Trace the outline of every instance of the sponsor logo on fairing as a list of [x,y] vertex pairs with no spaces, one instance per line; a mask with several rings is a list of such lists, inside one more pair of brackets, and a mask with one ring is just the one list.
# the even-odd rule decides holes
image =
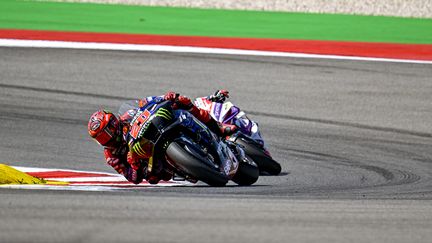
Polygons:
[[215,118],[218,120],[219,120],[222,106],[220,103],[214,103],[213,107],[212,112],[213,113]]
[[150,113],[148,110],[143,111],[145,112],[141,112],[137,113],[131,123],[130,135],[135,139],[137,138],[140,133],[142,129],[143,124],[149,119],[151,114]]
[[171,114],[168,110],[164,108],[160,108],[157,112],[156,115],[157,117],[161,117],[167,120],[169,120],[173,119],[172,115]]

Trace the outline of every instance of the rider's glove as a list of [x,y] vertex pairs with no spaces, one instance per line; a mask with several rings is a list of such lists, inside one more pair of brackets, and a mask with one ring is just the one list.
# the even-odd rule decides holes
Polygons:
[[124,166],[120,161],[118,158],[110,157],[112,158],[107,158],[106,160],[108,165],[112,166],[118,173],[123,174],[124,172]]
[[214,102],[223,103],[228,97],[229,99],[229,91],[225,90],[217,90],[214,94],[209,96],[208,99]]
[[237,126],[228,124],[221,124],[221,130],[224,136],[229,136],[236,132],[237,130]]
[[169,92],[168,92],[164,95],[164,99],[173,102],[173,106],[172,104],[173,109],[181,109],[188,110],[192,108],[193,104],[190,99],[190,98],[187,97],[171,91]]
[[133,169],[137,171],[138,169],[139,171],[140,163],[139,159],[134,156],[133,153],[129,152],[127,154],[127,161],[130,165],[132,168]]
[[179,94],[172,91],[167,92],[164,96],[164,100],[168,100],[172,102],[176,102],[175,101],[179,96]]

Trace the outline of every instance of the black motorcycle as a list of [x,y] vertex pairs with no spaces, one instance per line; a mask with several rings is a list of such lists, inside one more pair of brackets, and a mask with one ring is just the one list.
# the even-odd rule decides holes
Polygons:
[[163,167],[168,170],[177,177],[181,177],[193,182],[199,180],[204,182],[211,186],[224,186],[231,180],[240,185],[250,185],[256,182],[259,176],[259,169],[253,160],[247,156],[241,148],[233,142],[221,139],[214,134],[200,121],[187,111],[179,109],[173,110],[171,101],[167,101],[153,100],[137,110],[130,124],[129,134],[132,144],[143,139],[150,141],[153,145],[153,153],[148,166],[150,170],[153,166],[153,163],[162,163]]

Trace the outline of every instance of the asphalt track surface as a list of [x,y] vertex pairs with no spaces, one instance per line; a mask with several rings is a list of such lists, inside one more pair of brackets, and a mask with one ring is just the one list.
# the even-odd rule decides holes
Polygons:
[[87,136],[86,125],[89,115],[101,106],[115,110],[125,99],[162,94],[168,90],[174,90],[189,96],[204,96],[221,87],[230,90],[233,102],[249,113],[259,124],[273,156],[282,164],[283,172],[278,176],[262,176],[253,187],[239,187],[232,184],[222,188],[212,188],[200,184],[194,187],[152,188],[111,192],[91,192],[0,189],[0,242],[291,242],[430,242],[432,235],[432,65],[377,62],[193,54],[17,48],[0,48],[0,162],[12,165],[114,172],[104,162],[101,148]]

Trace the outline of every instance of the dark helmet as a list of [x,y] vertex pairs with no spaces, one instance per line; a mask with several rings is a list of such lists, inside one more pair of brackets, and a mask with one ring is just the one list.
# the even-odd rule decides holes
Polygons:
[[88,131],[90,136],[96,140],[97,142],[103,146],[112,146],[117,140],[120,134],[120,126],[119,121],[116,116],[112,113],[108,111],[103,110],[99,110],[92,115],[89,120],[88,127]]

